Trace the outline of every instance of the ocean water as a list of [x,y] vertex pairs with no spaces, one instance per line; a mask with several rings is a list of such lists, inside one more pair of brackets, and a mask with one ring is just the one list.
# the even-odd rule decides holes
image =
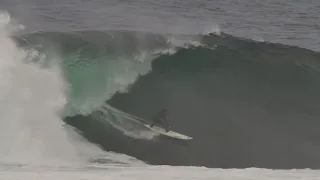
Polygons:
[[32,168],[28,167],[22,168],[2,168],[5,170],[0,174],[1,179],[15,179],[19,180],[22,179],[26,180],[33,179],[47,179],[76,180],[81,179],[85,180],[90,179],[102,180],[109,179],[119,179],[123,180],[130,179],[183,179],[189,180],[194,179],[206,180],[213,179],[220,179],[224,180],[233,179],[249,180],[254,179],[270,180],[287,179],[300,179],[302,178],[308,180],[318,179],[319,175],[319,171],[305,170],[279,170],[257,169],[253,168],[247,169],[209,169],[202,167],[191,167],[151,166],[140,168],[142,167],[122,167],[112,166],[110,167],[98,168],[94,167],[80,168],[69,168],[65,167],[61,168],[54,168],[42,167]]
[[[319,104],[320,76],[319,69],[320,25],[319,13],[320,5],[319,1],[299,2],[290,1],[278,2],[273,0],[263,1],[172,1],[140,1],[131,2],[123,0],[99,1],[72,1],[5,0],[0,2],[0,102],[2,115],[0,130],[0,179],[201,179],[318,179],[319,173],[320,162]],[[153,114],[164,107],[169,108],[169,120],[173,130],[194,137],[192,141],[180,141],[164,137],[144,127],[142,123],[148,123]]]

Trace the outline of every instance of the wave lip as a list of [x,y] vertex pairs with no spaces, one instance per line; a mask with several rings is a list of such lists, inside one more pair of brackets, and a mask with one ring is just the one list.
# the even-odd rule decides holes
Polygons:
[[29,34],[16,38],[18,42],[21,46],[33,47],[49,56],[58,57],[62,62],[63,75],[68,82],[68,101],[64,114],[66,116],[72,116],[78,114],[84,115],[89,114],[104,104],[104,101],[109,99],[117,92],[126,92],[129,87],[135,82],[138,77],[147,73],[151,70],[151,64],[152,60],[162,54],[174,53],[175,48],[183,43],[183,39],[178,43],[172,38],[166,36],[149,33],[122,31],[80,31],[78,32],[61,33],[51,32],[41,32]]

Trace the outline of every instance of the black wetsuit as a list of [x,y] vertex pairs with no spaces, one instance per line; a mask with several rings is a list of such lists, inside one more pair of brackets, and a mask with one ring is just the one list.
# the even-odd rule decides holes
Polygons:
[[164,127],[168,133],[168,131],[169,125],[167,121],[167,110],[165,109],[163,109],[152,118],[152,124],[149,126],[153,127],[156,124],[160,124],[164,125]]

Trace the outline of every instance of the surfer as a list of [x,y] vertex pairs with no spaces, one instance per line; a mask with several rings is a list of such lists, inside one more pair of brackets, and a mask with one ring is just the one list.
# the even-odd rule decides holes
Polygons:
[[164,127],[167,133],[169,130],[168,131],[169,125],[167,119],[167,110],[168,109],[164,108],[162,110],[155,115],[152,119],[152,124],[149,126],[152,127],[156,124],[160,124],[164,125]]

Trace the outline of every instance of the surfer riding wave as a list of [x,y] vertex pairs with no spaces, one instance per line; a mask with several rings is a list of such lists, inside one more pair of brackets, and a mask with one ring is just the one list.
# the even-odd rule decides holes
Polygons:
[[152,127],[156,124],[163,125],[167,133],[169,130],[169,128],[170,126],[167,120],[167,111],[169,111],[165,108],[164,107],[161,111],[156,114],[155,115],[152,119],[152,124],[149,126]]

